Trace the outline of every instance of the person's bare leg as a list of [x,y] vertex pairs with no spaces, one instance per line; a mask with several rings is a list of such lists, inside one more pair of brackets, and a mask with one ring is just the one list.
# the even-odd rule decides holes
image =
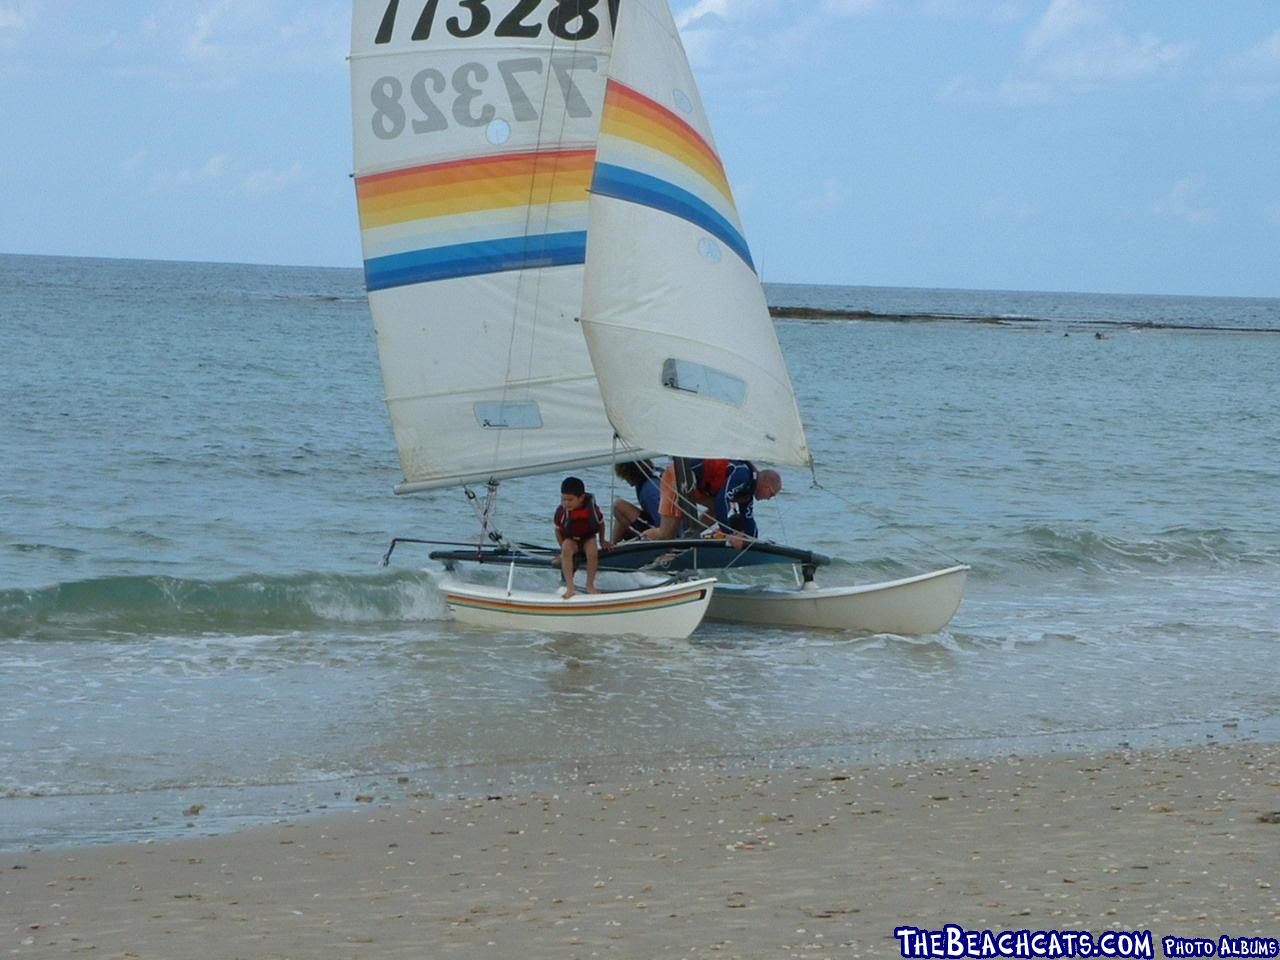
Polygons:
[[611,541],[617,544],[630,530],[631,526],[640,515],[640,509],[630,502],[622,498],[614,500],[613,509],[613,525],[611,533]]
[[675,539],[679,532],[679,518],[663,516],[659,526],[645,531],[641,536],[646,539],[659,540]]
[[595,585],[595,580],[598,564],[598,547],[595,539],[585,541],[583,545],[587,563],[587,593],[592,594],[597,594],[601,592]]
[[577,541],[567,538],[561,543],[561,566],[565,584],[564,598],[568,599],[574,596],[576,592],[574,581],[574,558],[577,552]]
[[648,540],[672,539],[678,536],[680,524],[680,512],[678,508],[678,494],[674,466],[668,466],[662,476],[660,484],[661,494],[660,498],[659,525],[644,532],[640,535]]

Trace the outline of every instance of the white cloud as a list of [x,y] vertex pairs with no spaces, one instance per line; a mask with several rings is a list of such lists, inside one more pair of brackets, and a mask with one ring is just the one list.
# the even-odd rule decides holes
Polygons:
[[762,5],[756,0],[695,0],[697,1],[674,16],[678,28],[683,30],[709,17],[717,18],[723,21],[729,21],[751,13],[753,9],[757,9]]
[[1023,54],[1034,57],[1050,50],[1084,31],[1107,26],[1108,15],[1104,6],[1097,0],[1051,0],[1048,7],[1025,42]]
[[823,7],[828,11],[840,16],[859,17],[885,12],[890,5],[888,0],[824,0]]
[[955,19],[968,18],[985,19],[1000,23],[1014,22],[1028,16],[1031,8],[1031,0],[920,0],[919,4],[921,12],[927,15],[948,17]]
[[1227,60],[1215,78],[1210,82],[1207,92],[1210,99],[1252,102],[1260,102],[1280,96],[1280,28],[1250,48]]
[[164,4],[127,31],[124,41],[112,47],[130,59],[116,63],[109,73],[114,76],[152,79],[176,89],[227,90],[262,74],[297,69],[338,70],[346,54],[350,27],[350,5],[339,0],[316,0],[299,13],[297,4],[262,3],[258,0],[206,0],[199,4]]
[[281,170],[264,169],[250,172],[244,179],[242,186],[246,193],[256,196],[261,196],[278,193],[295,184],[302,182],[305,178],[301,162],[295,162],[288,168]]
[[776,0],[695,0],[676,15],[677,25],[682,31],[707,18],[715,18],[723,22],[756,18],[767,12],[800,11],[795,17],[802,20],[819,9],[825,14],[853,18],[881,15],[892,16],[917,16],[948,19],[977,18],[1005,22],[1026,16],[1031,0],[823,0],[813,9],[801,4],[780,5]]
[[766,22],[773,28],[777,27],[777,11],[773,0],[697,0],[693,4],[676,14],[675,19],[690,61],[696,68],[722,65],[739,66],[745,50],[752,57],[759,48],[759,32],[751,29],[751,25]]
[[121,174],[126,177],[131,177],[139,170],[147,155],[146,150],[139,150],[125,160],[121,162],[120,167]]
[[1171,71],[1188,58],[1195,48],[1194,42],[1170,43],[1150,34],[1135,35],[1115,22],[1111,14],[1112,7],[1097,0],[1051,0],[1050,5],[1025,42],[1022,61],[1034,72],[1085,88],[1147,77]]
[[[277,194],[306,181],[306,173],[300,160],[280,169],[265,168],[252,170],[242,174],[237,169],[238,165],[228,153],[216,153],[200,165],[185,168],[160,170],[149,179],[151,192],[168,192],[212,186],[221,183],[227,183],[226,189],[238,189],[251,196],[260,197]],[[126,178],[131,178],[143,168],[148,157],[146,150],[139,150],[120,163],[120,174]]]
[[822,0],[822,9],[839,16],[860,17],[879,15],[952,19],[985,19],[1004,22],[1026,16],[1031,0]]
[[788,69],[812,57],[818,32],[826,23],[825,19],[808,11],[792,17],[782,10],[776,0],[698,0],[676,16],[687,55],[697,73],[723,71],[735,75],[735,83],[744,84],[758,79],[760,64],[766,64],[775,69]]
[[1026,37],[1017,62],[1001,81],[984,83],[967,76],[955,78],[939,89],[939,99],[945,102],[988,102],[1021,105],[1062,101],[1107,87],[1175,74],[1197,48],[1194,42],[1170,42],[1148,33],[1136,34],[1116,21],[1114,4],[1100,0],[1052,0]]
[[172,171],[168,170],[162,171],[153,178],[152,189],[159,191],[186,188],[206,184],[221,179],[231,165],[231,158],[226,154],[220,153],[212,156],[199,168],[185,168]]
[[193,26],[183,39],[182,50],[186,59],[196,64],[230,60],[245,52],[246,46],[255,43],[254,33],[262,30],[265,22],[265,12],[261,6],[240,0],[217,0],[196,16]]
[[24,30],[32,23],[39,11],[39,4],[30,0],[14,2],[8,2],[0,3],[0,30]]
[[1207,179],[1203,174],[1195,174],[1178,180],[1167,194],[1154,205],[1152,212],[1158,216],[1174,217],[1193,224],[1202,225],[1217,222],[1220,211],[1216,207],[1209,205],[1204,197]]
[[1249,103],[1263,102],[1280,96],[1280,81],[1250,80],[1228,80],[1218,79],[1210,82],[1206,90],[1206,96],[1211,101],[1229,101]]
[[776,66],[811,61],[825,34],[831,32],[831,18],[847,19],[881,17],[952,19],[981,18],[1003,23],[1026,16],[1031,0],[821,0],[817,3],[790,3],[779,0],[696,0],[677,12],[675,18],[691,61],[698,69],[734,69],[757,68],[762,60]]
[[1060,95],[1054,85],[1043,80],[1010,77],[994,85],[986,84],[969,75],[963,75],[952,79],[939,88],[938,99],[945,103],[998,103],[1011,105],[1043,104],[1057,101]]
[[1168,43],[1152,35],[1132,36],[1116,33],[1066,47],[1044,61],[1042,68],[1048,75],[1086,88],[1140,79],[1172,71],[1191,56],[1196,43]]
[[1255,46],[1246,51],[1235,60],[1235,66],[1241,70],[1266,74],[1280,75],[1280,29],[1278,29]]
[[19,35],[23,33],[33,21],[36,13],[36,6],[32,3],[16,2],[0,3],[0,49],[7,50],[16,48]]
[[839,177],[828,177],[822,181],[820,193],[801,200],[795,204],[798,210],[813,212],[833,210],[847,205],[852,197],[852,192]]

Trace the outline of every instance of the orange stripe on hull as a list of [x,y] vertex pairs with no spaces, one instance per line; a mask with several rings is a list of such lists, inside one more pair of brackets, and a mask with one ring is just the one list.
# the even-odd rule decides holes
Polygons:
[[655,610],[700,601],[705,597],[707,591],[699,589],[669,597],[614,602],[610,603],[576,604],[560,600],[550,603],[531,602],[523,603],[507,600],[493,600],[446,593],[446,602],[464,606],[509,613],[545,616],[582,616]]

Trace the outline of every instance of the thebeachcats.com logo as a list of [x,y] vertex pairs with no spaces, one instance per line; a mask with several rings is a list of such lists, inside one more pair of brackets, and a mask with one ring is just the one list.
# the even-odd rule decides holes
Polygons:
[[1075,930],[1021,930],[1011,931],[967,930],[955,924],[946,924],[940,931],[906,926],[895,927],[894,934],[899,942],[901,956],[913,960],[932,958],[1016,958],[1020,960],[1039,960],[1043,958],[1116,958],[1120,960],[1154,960],[1154,940],[1150,931],[1129,931],[1113,930],[1098,932]]
[[[945,924],[939,931],[907,926],[896,927],[893,934],[899,943],[900,955],[909,960],[931,960],[938,958],[1013,958],[1020,960],[1035,960],[1063,958],[1115,958],[1119,960],[1154,960],[1154,938],[1150,931],[1019,930],[1013,931],[970,930],[954,924]],[[1171,936],[1162,936],[1160,943],[1165,957],[1280,958],[1280,942],[1276,938],[1224,935],[1215,938]]]

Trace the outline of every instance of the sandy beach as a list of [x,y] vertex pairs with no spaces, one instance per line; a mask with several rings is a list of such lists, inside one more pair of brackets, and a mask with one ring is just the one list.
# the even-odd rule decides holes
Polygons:
[[624,957],[897,957],[896,925],[936,929],[948,921],[973,929],[1151,930],[1158,948],[1160,936],[1278,935],[1280,919],[1280,748],[1274,743],[1170,750],[749,773],[681,773],[608,784],[578,784],[541,794],[385,805],[199,840],[0,854],[0,948],[6,955],[109,958]]

